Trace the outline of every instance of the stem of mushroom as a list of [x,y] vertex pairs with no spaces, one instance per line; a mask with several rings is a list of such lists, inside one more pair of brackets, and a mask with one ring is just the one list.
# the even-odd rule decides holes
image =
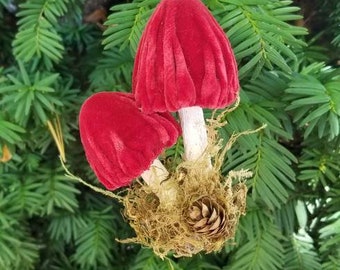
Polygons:
[[141,175],[141,176],[146,183],[151,186],[156,186],[160,185],[162,181],[166,180],[169,174],[169,173],[162,163],[161,163],[159,159],[155,159],[148,170],[144,171]]
[[167,186],[167,181],[164,181],[168,178],[169,174],[169,173],[162,163],[161,163],[159,159],[155,159],[148,170],[144,171],[141,175],[141,176],[146,183],[151,187],[153,191],[159,198],[161,204],[172,204],[172,203],[176,198],[176,190],[172,187]]
[[[202,108],[198,106],[189,107],[183,108],[178,111],[181,125],[182,129],[183,140],[184,146],[184,159],[191,161],[197,160],[202,157],[202,155],[206,149],[208,144],[207,131],[205,122]],[[211,161],[207,160],[209,166],[211,166]]]

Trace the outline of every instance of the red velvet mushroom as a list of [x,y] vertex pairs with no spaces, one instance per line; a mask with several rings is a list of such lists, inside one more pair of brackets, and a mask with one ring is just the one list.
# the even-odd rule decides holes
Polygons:
[[183,135],[185,151],[185,157],[190,160],[198,158],[207,146],[207,137],[202,108],[208,108],[212,109],[223,108],[234,102],[238,95],[239,86],[237,64],[230,43],[222,29],[209,11],[200,0],[162,0],[151,17],[142,35],[136,57],[133,75],[133,90],[137,103],[145,113],[171,111],[169,112],[179,111]]
[[129,185],[133,179],[139,176],[144,172],[149,169],[152,163],[165,148],[171,146],[176,142],[180,132],[178,124],[169,113],[153,113],[148,115],[141,112],[137,107],[132,94],[109,92],[102,92],[93,95],[85,101],[81,109],[79,117],[80,136],[88,162],[102,184],[108,189],[113,190],[123,186]]

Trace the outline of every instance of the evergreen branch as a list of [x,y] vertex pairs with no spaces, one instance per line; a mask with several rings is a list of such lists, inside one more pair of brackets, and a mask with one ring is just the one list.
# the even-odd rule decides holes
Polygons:
[[35,266],[39,257],[39,253],[40,247],[28,233],[21,226],[16,226],[5,229],[0,230],[0,247],[1,251],[0,256],[0,269],[20,269],[27,270],[34,269]]
[[[159,257],[155,256],[151,249],[140,249],[136,257],[133,266],[129,269],[132,270],[184,270],[184,268],[180,268],[175,262],[168,258],[166,258],[166,261],[161,260]],[[198,270],[201,268],[194,268]],[[204,268],[208,270],[210,268]]]
[[318,270],[322,268],[319,262],[319,257],[315,250],[313,245],[313,241],[309,235],[303,230],[300,230],[298,234],[293,234],[289,240],[289,242],[286,242],[285,250],[286,248],[284,269],[290,270],[299,269],[305,269]]
[[79,232],[84,229],[87,225],[86,221],[82,215],[78,214],[63,213],[55,215],[54,216],[50,223],[48,227],[48,232],[53,240],[57,241],[61,240],[66,242],[64,243],[70,243],[74,240],[79,236]]
[[288,236],[292,234],[295,230],[297,226],[298,220],[300,215],[296,212],[295,208],[297,203],[295,199],[291,199],[286,202],[288,203],[283,204],[279,210],[278,208],[275,212],[275,221],[278,227],[282,233],[286,236]]
[[112,247],[113,247],[112,243],[115,233],[112,213],[108,213],[111,211],[111,206],[101,211],[93,211],[89,212],[89,218],[86,219],[86,226],[82,228],[75,242],[76,246],[76,251],[74,255],[74,260],[80,265],[82,269],[95,268],[95,269],[99,266],[109,266],[111,254]]
[[278,207],[288,199],[289,192],[293,187],[292,182],[295,178],[295,174],[291,167],[292,162],[296,162],[296,158],[284,147],[270,138],[275,138],[279,136],[287,140],[292,138],[291,134],[287,132],[283,123],[288,121],[289,119],[282,105],[282,100],[281,96],[286,86],[286,82],[276,75],[271,73],[265,73],[250,84],[244,86],[244,92],[241,92],[241,104],[238,109],[227,116],[228,125],[224,127],[226,134],[226,138],[230,137],[234,132],[242,130],[250,130],[255,125],[259,123],[265,123],[269,126],[257,136],[252,135],[240,137],[237,143],[238,147],[234,147],[227,153],[228,159],[223,168],[223,173],[232,170],[238,170],[245,167],[254,173],[254,177],[247,182],[252,188],[250,191],[254,199],[258,198],[260,201],[264,201],[267,206],[273,209]]
[[340,261],[340,255],[337,251],[339,250],[340,244],[340,221],[339,217],[340,215],[340,211],[339,211],[335,213],[326,218],[324,222],[325,227],[324,225],[320,230],[320,234],[321,244],[320,251],[325,254],[323,255],[337,257],[339,263]]
[[133,59],[131,55],[131,51],[127,49],[121,50],[114,47],[110,49],[105,51],[104,51],[95,68],[91,73],[89,77],[91,82],[91,88],[95,89],[107,89],[119,91],[125,90],[126,91],[130,91],[131,87],[131,78],[133,66]]
[[246,128],[245,124],[237,120],[240,117],[244,118],[249,123],[261,124],[266,122],[267,126],[265,132],[271,137],[278,137],[288,140],[292,139],[292,135],[288,127],[285,126],[289,119],[287,112],[285,112],[285,106],[282,102],[282,97],[287,86],[286,80],[276,73],[266,72],[257,77],[258,78],[243,86],[243,91],[241,91],[241,98],[242,102],[240,107],[236,113],[240,115],[238,116],[228,118],[229,124],[231,125],[230,130],[227,125],[226,127],[228,131],[235,130],[249,129],[249,127]]
[[249,208],[247,216],[242,219],[240,224],[242,231],[247,234],[247,239],[235,252],[232,256],[231,261],[224,269],[227,270],[242,269],[247,270],[247,269],[251,270],[282,269],[283,259],[283,248],[280,242],[284,239],[278,230],[266,216],[260,211],[252,211]]
[[321,185],[322,190],[328,187],[334,185],[338,181],[339,177],[338,173],[340,170],[340,166],[338,162],[339,157],[339,153],[333,152],[329,153],[320,151],[321,150],[315,149],[311,150],[307,148],[305,148],[300,159],[300,165],[299,163],[300,172],[298,176],[298,179],[303,181],[312,182],[311,188],[314,190],[318,190]]
[[148,19],[159,0],[138,0],[131,3],[116,5],[111,8],[112,14],[110,14],[105,24],[108,28],[104,32],[105,39],[103,40],[104,50],[109,49],[119,45],[121,51],[129,45],[133,55],[135,54],[140,38],[140,37]]
[[195,257],[187,258],[182,258],[178,263],[181,268],[181,269],[186,270],[186,269],[205,270],[220,270],[221,268],[208,261],[203,261],[202,258],[201,258],[197,256],[193,256]]
[[294,116],[293,121],[297,123],[299,127],[304,130],[304,137],[306,138],[310,137],[312,133],[317,133],[320,138],[325,138],[332,140],[340,134],[340,98],[339,94],[340,84],[340,78],[337,77],[331,78],[324,82],[321,81],[304,71],[305,74],[300,74],[295,76],[286,91],[287,95],[286,100],[292,103],[286,109],[294,112]]
[[13,191],[6,196],[6,200],[8,200],[9,208],[8,210],[13,212],[20,211],[28,214],[30,217],[37,214],[40,214],[42,210],[42,202],[44,199],[43,195],[37,192],[37,191],[41,185],[41,183],[35,180],[36,179],[27,173],[23,182],[20,178],[23,176],[19,175],[15,177],[11,177],[12,182],[10,186]]
[[47,0],[31,0],[20,5],[20,10],[17,15],[20,18],[18,22],[19,28],[18,32],[13,43],[13,52],[17,59],[26,62],[30,60],[35,56],[39,58],[44,57],[54,62],[58,62],[62,57],[62,53],[64,49],[60,35],[56,31],[56,25],[59,17],[63,16],[66,13],[68,0],[61,1]]
[[80,193],[69,180],[69,179],[61,173],[63,172],[62,168],[49,168],[50,172],[46,175],[50,176],[47,179],[43,177],[47,172],[41,171],[43,181],[41,186],[36,190],[41,194],[43,194],[45,199],[42,203],[44,207],[43,211],[50,215],[57,208],[64,209],[72,213],[78,208],[78,202],[75,195]]
[[329,19],[331,23],[332,24],[331,29],[333,33],[334,37],[332,41],[332,45],[333,44],[339,48],[340,46],[340,32],[339,28],[340,18],[340,3],[338,2],[334,7],[330,15],[329,14]]
[[[273,141],[260,137],[259,147],[254,157],[256,157],[254,170],[255,172],[252,181],[253,193],[252,191],[253,198],[263,200],[270,208],[279,207],[281,203],[285,203],[289,195],[287,188],[293,189],[292,180],[293,182],[295,174],[290,167],[291,162],[295,158],[283,147]],[[281,161],[283,156],[286,163],[276,162],[281,155]]]
[[6,108],[14,117],[15,121],[21,125],[26,126],[29,120],[32,120],[36,122],[45,123],[48,119],[48,114],[56,111],[56,108],[63,105],[61,101],[55,97],[55,91],[54,86],[59,77],[59,74],[46,72],[41,73],[38,71],[34,74],[29,74],[23,63],[19,62],[19,71],[13,72],[7,75],[9,84],[4,85],[0,90],[0,94],[6,94],[2,101],[2,103]]
[[339,256],[333,257],[335,256],[330,256],[329,255],[328,260],[326,260],[322,265],[322,269],[325,270],[332,270],[339,269],[340,267],[340,261]]
[[295,157],[286,149],[278,143],[267,138],[261,133],[257,138],[253,137],[254,143],[247,138],[248,144],[253,146],[249,149],[247,145],[242,145],[241,138],[238,144],[240,147],[237,151],[235,147],[230,152],[228,156],[229,161],[224,170],[238,170],[242,168],[246,168],[253,172],[254,176],[246,182],[253,188],[250,191],[254,200],[259,202],[263,201],[269,208],[274,209],[287,201],[289,194],[289,190],[293,190],[293,182],[295,178],[295,174],[291,167],[292,161],[295,161]]
[[321,34],[318,35],[309,40],[306,47],[297,48],[295,49],[295,53],[298,59],[298,66],[304,68],[314,63],[329,62],[330,58],[328,54],[327,48],[324,47],[317,44],[317,43],[322,36]]
[[[10,206],[10,201],[7,196],[5,196],[4,192],[0,192],[0,217],[0,223],[2,227],[3,231],[4,230],[18,224],[19,223],[18,219],[18,215],[14,215],[9,206]],[[2,190],[4,190],[3,180],[1,183]]]
[[[286,61],[287,57],[296,62],[297,58],[292,49],[294,47],[300,47],[306,45],[294,36],[304,35],[308,34],[304,28],[293,26],[284,21],[296,20],[300,16],[293,14],[299,9],[294,7],[290,7],[292,1],[282,1],[273,3],[270,1],[238,1],[222,0],[224,8],[216,12],[221,25],[225,30],[233,46],[236,58],[242,63],[239,73],[240,79],[252,73],[252,77],[257,77],[264,67],[271,69],[275,65],[289,74],[291,70]],[[228,12],[222,11],[227,10]]]
[[21,135],[26,132],[25,131],[23,128],[15,124],[5,120],[4,121],[0,114],[0,140],[6,142],[10,144],[14,144],[23,140],[22,139]]

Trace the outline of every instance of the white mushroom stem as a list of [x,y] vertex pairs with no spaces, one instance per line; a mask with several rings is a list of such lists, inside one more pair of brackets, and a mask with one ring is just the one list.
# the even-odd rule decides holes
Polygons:
[[162,163],[161,163],[159,159],[155,159],[148,170],[144,171],[141,175],[142,179],[151,187],[154,193],[158,196],[159,200],[162,205],[170,204],[171,205],[176,199],[176,191],[173,186],[169,186],[169,182],[166,181],[169,175],[169,173]]
[[[181,108],[178,112],[182,129],[184,148],[184,160],[193,161],[200,159],[208,146],[208,142],[207,131],[202,108],[197,106]],[[151,187],[160,200],[161,204],[171,204],[176,198],[176,191],[173,187],[169,186],[167,180],[169,173],[162,163],[157,159],[155,159],[149,169],[143,172],[141,176],[146,183]],[[206,159],[207,167],[211,167],[211,162],[209,158]]]
[[169,173],[162,163],[161,163],[159,159],[155,159],[148,170],[144,171],[141,175],[141,176],[146,183],[151,186],[157,186],[161,184],[163,182],[162,181],[166,180],[169,175]]
[[[184,159],[189,161],[193,161],[197,160],[201,158],[208,145],[207,131],[202,108],[198,106],[189,107],[183,108],[178,111],[182,130],[184,149]],[[208,166],[211,166],[211,162],[212,161],[208,160]]]

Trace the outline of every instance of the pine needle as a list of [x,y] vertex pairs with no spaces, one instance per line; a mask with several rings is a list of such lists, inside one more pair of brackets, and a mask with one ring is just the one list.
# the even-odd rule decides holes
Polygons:
[[49,120],[47,121],[47,125],[56,144],[58,151],[63,162],[66,162],[65,149],[64,145],[63,134],[61,125],[60,120],[58,115],[55,119],[51,121]]

